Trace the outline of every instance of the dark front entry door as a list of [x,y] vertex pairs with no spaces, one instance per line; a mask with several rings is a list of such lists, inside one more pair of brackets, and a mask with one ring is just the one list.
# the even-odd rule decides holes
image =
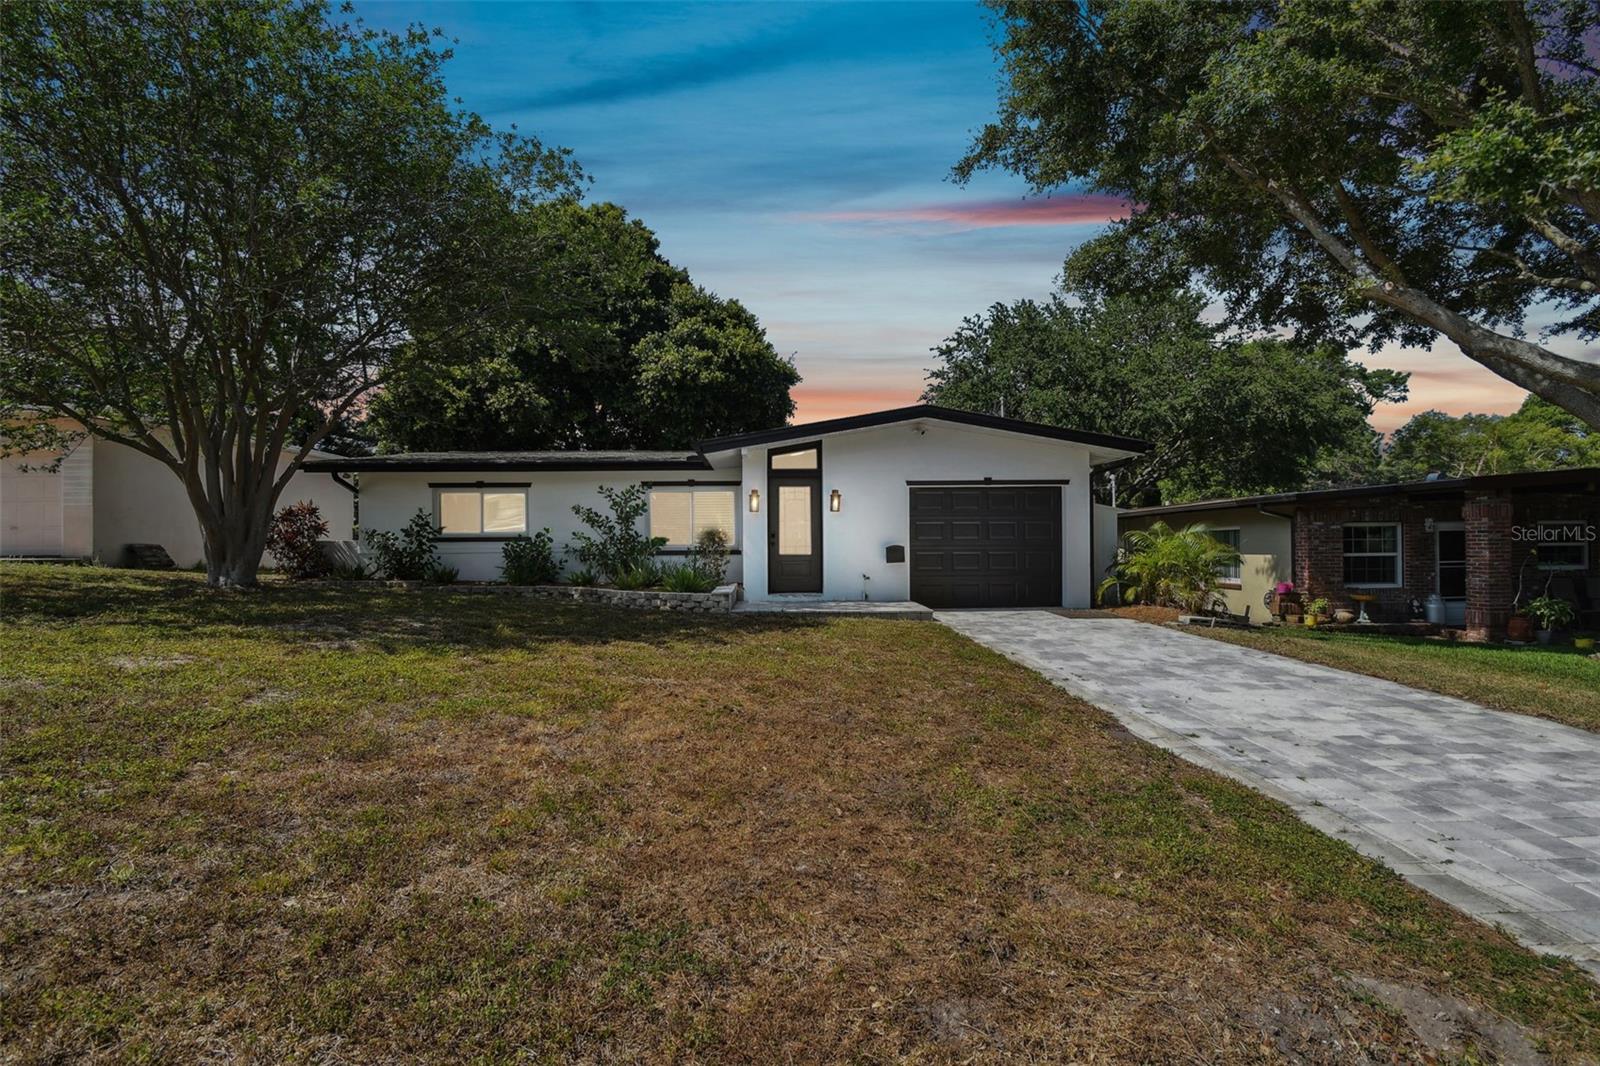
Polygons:
[[912,599],[928,607],[1058,606],[1061,602],[1062,552],[1061,496],[1059,487],[1033,486],[978,487],[912,488],[910,498],[910,588]]
[[768,514],[768,589],[774,593],[821,593],[823,585],[822,563],[821,488],[820,448],[813,443],[803,448],[773,453],[769,459],[768,490],[771,501]]

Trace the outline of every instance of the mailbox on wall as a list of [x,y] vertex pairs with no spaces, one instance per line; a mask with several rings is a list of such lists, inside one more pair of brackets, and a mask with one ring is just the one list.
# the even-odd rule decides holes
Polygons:
[[888,545],[885,550],[885,561],[888,563],[905,563],[905,547],[901,545]]

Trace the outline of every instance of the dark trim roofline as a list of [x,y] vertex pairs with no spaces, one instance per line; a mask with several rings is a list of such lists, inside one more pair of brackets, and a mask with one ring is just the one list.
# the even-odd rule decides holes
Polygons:
[[925,404],[710,439],[698,443],[703,453],[729,450],[923,419],[930,419],[1088,445],[1142,453],[1150,449],[1149,443],[1133,438],[1066,429],[1038,423]]
[[698,471],[711,469],[711,465],[702,455],[678,459],[624,459],[582,460],[579,453],[572,453],[576,458],[556,460],[521,460],[451,459],[447,457],[423,460],[410,459],[404,456],[370,456],[308,461],[301,468],[310,472],[354,472],[369,471],[389,473],[418,472],[498,472],[515,473],[531,471],[610,471],[623,470]]
[[1120,512],[1119,517],[1155,516],[1247,507],[1254,508],[1271,505],[1305,503],[1358,497],[1452,495],[1466,492],[1559,487],[1565,485],[1594,484],[1600,481],[1600,466],[1555,470],[1393,483],[1208,500],[1180,504],[1131,509]]

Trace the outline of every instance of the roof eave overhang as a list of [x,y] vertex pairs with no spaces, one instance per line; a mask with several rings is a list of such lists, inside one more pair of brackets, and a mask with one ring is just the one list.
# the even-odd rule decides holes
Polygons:
[[674,470],[708,470],[712,467],[703,455],[692,459],[643,461],[629,460],[524,462],[504,461],[500,462],[467,460],[448,462],[423,461],[373,462],[371,456],[338,460],[318,460],[305,462],[301,468],[309,472],[370,473],[531,472],[614,471],[629,470],[651,471]]

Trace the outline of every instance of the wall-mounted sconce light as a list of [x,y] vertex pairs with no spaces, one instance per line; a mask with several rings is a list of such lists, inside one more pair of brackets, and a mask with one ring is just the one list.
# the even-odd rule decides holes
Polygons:
[[759,512],[760,506],[760,495],[759,490],[752,488],[749,494],[749,511],[753,513]]
[[831,512],[839,512],[841,509],[841,495],[838,489],[833,489],[830,494],[829,501],[829,508]]

